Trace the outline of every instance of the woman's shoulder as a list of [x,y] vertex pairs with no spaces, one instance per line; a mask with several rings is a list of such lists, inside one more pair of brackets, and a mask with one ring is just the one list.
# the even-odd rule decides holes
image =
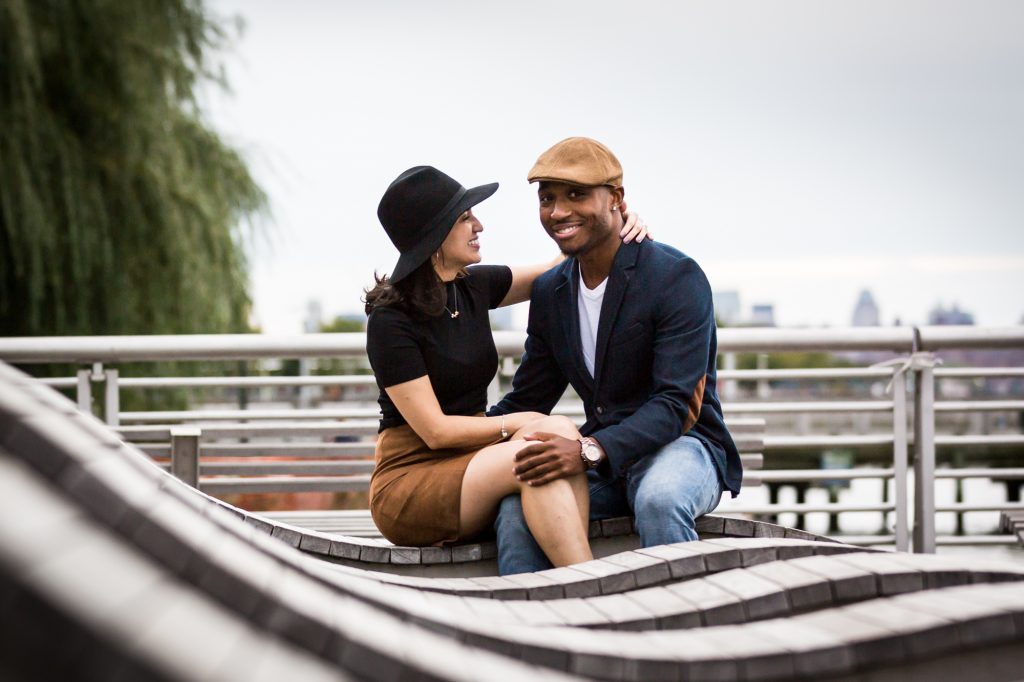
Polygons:
[[367,333],[399,327],[411,328],[415,326],[413,319],[404,310],[392,305],[376,306],[369,314],[367,320]]

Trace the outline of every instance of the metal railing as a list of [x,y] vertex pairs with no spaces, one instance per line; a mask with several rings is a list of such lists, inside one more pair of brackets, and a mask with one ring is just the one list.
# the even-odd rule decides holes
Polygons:
[[[893,501],[876,504],[807,504],[733,505],[731,512],[757,514],[869,511],[895,515],[892,541],[900,548],[932,553],[936,545],[935,512],[963,512],[997,508],[992,505],[959,503],[936,507],[933,487],[937,478],[986,478],[1006,480],[1023,478],[1021,468],[978,467],[936,471],[936,451],[945,448],[1002,448],[1017,453],[1024,449],[1024,434],[936,435],[936,413],[1024,410],[1024,400],[936,400],[936,379],[1024,378],[1024,367],[937,368],[934,353],[948,350],[1024,348],[1024,327],[992,328],[960,327],[826,328],[820,329],[738,328],[719,329],[719,353],[727,357],[740,352],[766,353],[801,351],[850,352],[884,351],[897,355],[887,366],[744,370],[724,369],[718,373],[723,396],[732,382],[890,381],[886,398],[869,400],[723,401],[726,415],[888,415],[892,428],[881,434],[766,435],[764,445],[767,454],[823,451],[830,448],[891,453],[891,466],[839,469],[764,470],[756,476],[771,485],[874,478],[894,481]],[[217,335],[15,338],[0,339],[0,359],[16,364],[69,363],[84,365],[74,377],[45,380],[54,387],[75,388],[81,410],[92,411],[92,383],[104,384],[103,412],[108,424],[162,422],[290,420],[349,420],[359,433],[369,433],[376,408],[206,410],[121,412],[120,391],[143,388],[230,388],[336,386],[373,386],[373,376],[119,377],[117,363],[180,360],[253,360],[275,358],[365,358],[365,336],[359,333],[284,336]],[[526,335],[521,332],[495,332],[495,339],[506,375],[511,370],[508,359],[520,356]],[[579,404],[565,403],[557,410],[576,417],[583,413]],[[184,443],[194,436],[179,429],[176,436]],[[909,503],[911,472],[914,492],[912,517]],[[199,473],[183,470],[176,473],[193,480]],[[491,396],[496,397],[500,389],[496,380]]]

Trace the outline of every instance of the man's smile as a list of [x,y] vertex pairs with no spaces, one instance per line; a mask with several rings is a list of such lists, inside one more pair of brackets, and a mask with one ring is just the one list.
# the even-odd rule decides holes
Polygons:
[[571,223],[560,223],[552,227],[552,234],[558,239],[566,239],[572,237],[579,231],[581,224],[577,222]]

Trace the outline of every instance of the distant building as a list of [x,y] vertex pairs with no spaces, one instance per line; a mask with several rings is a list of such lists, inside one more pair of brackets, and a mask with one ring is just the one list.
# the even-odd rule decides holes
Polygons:
[[861,291],[852,316],[852,326],[857,327],[871,327],[880,325],[880,317],[878,307],[870,291],[865,289]]
[[751,325],[756,326],[775,326],[774,311],[774,304],[756,304],[752,306]]
[[716,317],[721,324],[726,325],[735,325],[740,323],[741,310],[739,292],[732,290],[727,291],[713,292],[713,303]]
[[928,319],[928,325],[972,325],[975,323],[973,315],[960,309],[956,303],[949,310],[939,303],[929,314]]

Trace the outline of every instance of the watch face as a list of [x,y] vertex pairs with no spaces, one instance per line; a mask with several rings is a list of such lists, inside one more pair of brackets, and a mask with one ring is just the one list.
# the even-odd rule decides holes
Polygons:
[[588,444],[588,445],[584,447],[583,452],[584,457],[591,463],[597,463],[600,457],[600,453],[596,447]]

